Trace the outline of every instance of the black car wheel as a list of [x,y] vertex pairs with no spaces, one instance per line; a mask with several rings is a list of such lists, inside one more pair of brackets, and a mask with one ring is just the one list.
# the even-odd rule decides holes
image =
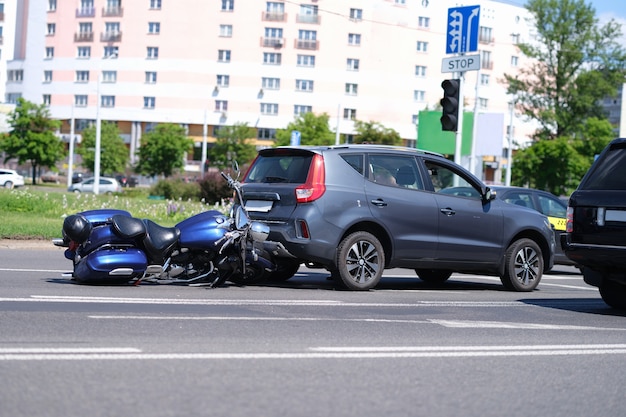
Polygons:
[[604,279],[602,283],[599,288],[600,292],[602,298],[606,304],[614,308],[622,310],[626,310],[626,285],[620,283],[612,280]]
[[349,289],[354,290],[368,290],[375,287],[381,279],[384,269],[385,259],[383,247],[378,239],[369,232],[359,231],[351,234],[342,240],[338,247],[337,256],[337,271],[336,278]]
[[531,239],[523,238],[512,243],[506,251],[504,274],[500,277],[503,285],[508,289],[522,292],[526,292],[534,290],[540,282],[543,272],[544,264],[541,250],[537,244]]
[[420,279],[426,282],[431,283],[442,283],[448,280],[452,273],[452,271],[447,270],[425,269],[414,269]]

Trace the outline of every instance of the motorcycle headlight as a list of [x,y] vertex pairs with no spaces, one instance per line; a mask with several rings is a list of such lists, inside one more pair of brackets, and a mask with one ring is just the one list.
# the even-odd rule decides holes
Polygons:
[[252,222],[250,226],[250,235],[254,241],[262,242],[266,240],[269,236],[270,230],[269,226],[263,223],[257,222]]

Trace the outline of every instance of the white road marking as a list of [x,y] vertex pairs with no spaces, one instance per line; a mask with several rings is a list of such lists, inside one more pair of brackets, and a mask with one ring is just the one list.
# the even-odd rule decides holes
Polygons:
[[0,353],[0,361],[42,361],[63,360],[68,361],[89,360],[251,360],[296,359],[391,359],[414,358],[448,358],[493,357],[546,356],[566,356],[626,354],[626,344],[604,344],[600,345],[534,345],[470,346],[412,346],[390,347],[311,347],[308,352],[261,352],[239,353],[115,353],[85,353],[78,350],[74,352],[62,353]]
[[512,322],[482,321],[447,320],[436,319],[430,319],[429,322],[450,328],[488,328],[511,329],[545,330],[607,330],[622,331],[626,330],[621,328],[602,328],[595,326],[557,325],[559,324],[547,324]]

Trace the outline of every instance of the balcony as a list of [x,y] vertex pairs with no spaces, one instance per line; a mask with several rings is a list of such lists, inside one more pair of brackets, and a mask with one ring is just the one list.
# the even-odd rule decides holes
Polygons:
[[95,8],[93,7],[86,7],[84,8],[80,8],[76,9],[76,16],[77,18],[86,17],[95,17]]
[[122,39],[122,33],[118,31],[113,31],[109,32],[105,32],[101,33],[100,41],[104,42],[120,42]]
[[494,65],[492,61],[484,61],[482,62],[481,63],[481,69],[483,69],[492,70]]
[[92,32],[79,32],[74,34],[74,42],[93,42],[94,38],[94,33]]
[[114,7],[109,7],[103,8],[102,12],[102,16],[105,17],[122,17],[123,15],[123,9],[122,7],[118,7],[112,6]]
[[274,12],[263,12],[262,15],[262,20],[264,21],[283,22],[287,20],[287,15],[286,13]]
[[495,43],[495,39],[493,37],[489,37],[479,36],[479,43],[484,44],[493,44]]
[[297,23],[299,23],[320,24],[321,16],[316,14],[311,15],[309,14],[298,14],[296,18]]
[[0,22],[4,22],[5,18],[5,16],[4,12],[0,12]]
[[312,50],[316,50],[319,48],[319,44],[317,40],[306,40],[296,39],[294,42],[294,47],[297,49]]
[[284,45],[284,39],[282,38],[262,37],[261,40],[261,46],[264,47],[282,48]]

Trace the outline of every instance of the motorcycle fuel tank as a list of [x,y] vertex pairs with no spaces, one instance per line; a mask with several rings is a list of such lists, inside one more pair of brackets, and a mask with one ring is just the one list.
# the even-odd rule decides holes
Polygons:
[[223,237],[228,230],[228,218],[218,211],[212,210],[197,214],[180,222],[175,226],[181,231],[180,244],[181,247],[206,249],[211,249],[215,248],[214,243]]

